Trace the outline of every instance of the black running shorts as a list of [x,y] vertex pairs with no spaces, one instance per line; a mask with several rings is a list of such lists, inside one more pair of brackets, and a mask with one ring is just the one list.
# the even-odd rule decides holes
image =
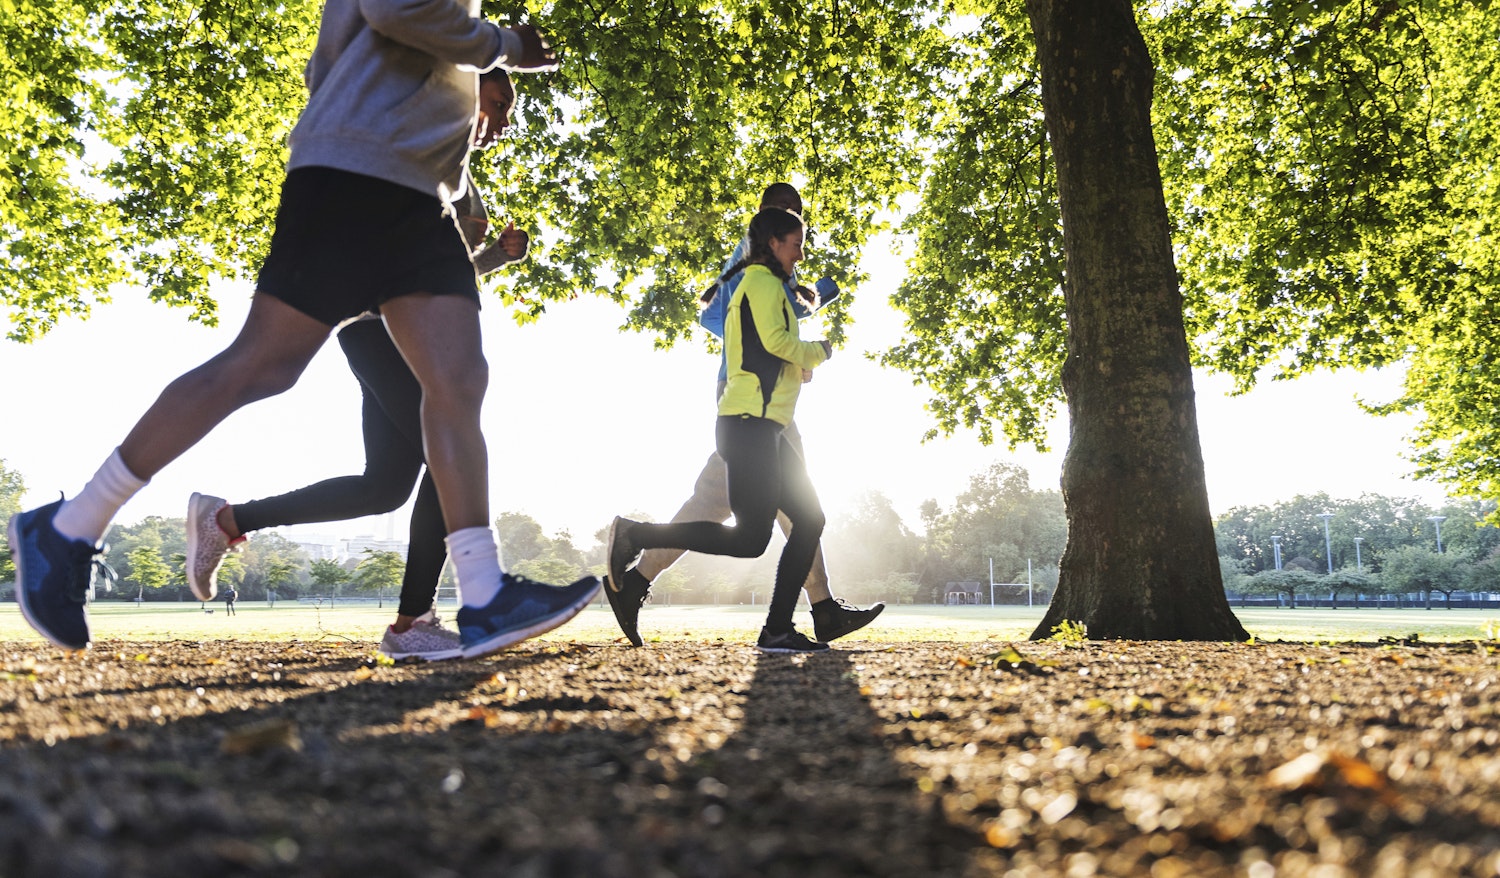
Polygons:
[[257,292],[269,295],[330,326],[377,308],[388,300],[416,293],[465,296],[478,302],[476,273],[455,220],[436,196],[381,179],[325,167],[303,167],[290,171],[283,185],[270,252],[258,275]]

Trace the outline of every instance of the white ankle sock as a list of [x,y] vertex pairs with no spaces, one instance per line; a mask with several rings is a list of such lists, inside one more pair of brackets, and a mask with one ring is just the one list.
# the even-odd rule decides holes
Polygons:
[[486,527],[472,527],[455,531],[446,538],[449,554],[454,564],[461,603],[466,606],[485,606],[499,593],[501,585],[501,567],[499,551],[492,529]]
[[53,526],[63,536],[97,545],[102,539],[115,515],[149,480],[140,478],[130,471],[123,461],[117,447],[76,497],[64,501],[54,519]]

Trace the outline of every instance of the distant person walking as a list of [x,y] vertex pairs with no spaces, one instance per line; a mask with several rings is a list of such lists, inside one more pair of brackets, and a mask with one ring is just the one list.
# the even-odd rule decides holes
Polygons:
[[826,651],[827,643],[811,640],[796,630],[793,619],[798,596],[811,567],[826,520],[801,456],[783,433],[791,421],[802,382],[833,353],[828,341],[802,341],[798,336],[798,322],[783,288],[803,256],[804,224],[798,214],[779,208],[761,209],[750,222],[745,257],[721,275],[721,281],[741,272],[745,273],[728,304],[724,336],[727,382],[718,407],[715,445],[726,466],[728,501],[736,523],[728,527],[719,520],[652,524],[615,517],[606,543],[609,582],[624,583],[627,571],[644,549],[671,548],[738,557],[755,557],[766,551],[779,510],[787,514],[791,527],[778,566],[767,619],[757,642],[761,650],[774,653]]
[[[644,645],[639,630],[639,613],[648,597],[652,582],[685,553],[680,548],[655,548],[644,552],[637,564],[626,571],[620,580],[609,579],[606,594],[623,633],[634,646]],[[827,642],[868,626],[884,609],[883,602],[863,610],[833,596],[820,546],[815,553],[804,585],[813,618],[815,640]],[[692,495],[680,508],[670,522],[707,521],[724,522],[731,514],[725,462],[717,450],[710,455],[696,481]],[[729,305],[744,273],[734,268],[746,257],[748,239],[743,235],[721,270],[721,277],[704,295],[705,306],[698,321],[717,337],[724,339]],[[795,268],[783,282],[786,299],[796,320],[805,318],[838,297],[839,291],[830,277],[818,281],[816,293],[798,285]],[[776,208],[803,215],[803,203],[799,192],[791,183],[779,182],[768,185],[761,196],[760,209]],[[797,453],[805,458],[800,434],[794,421],[787,422],[782,434]],[[727,345],[723,347],[716,392],[721,400],[727,384]],[[791,524],[786,514],[778,512],[777,520],[784,534],[789,533]]]
[[238,595],[236,588],[231,584],[223,593],[227,615],[236,615],[235,605]]
[[[86,607],[99,543],[119,509],[154,476],[239,408],[291,388],[336,325],[375,309],[422,387],[423,446],[443,513],[463,606],[457,614],[464,656],[485,655],[561,625],[587,606],[600,584],[591,576],[559,589],[504,574],[489,515],[487,450],[479,419],[489,374],[482,350],[475,269],[445,204],[462,193],[469,146],[494,139],[479,127],[479,71],[555,69],[556,56],[539,33],[528,25],[506,29],[478,17],[479,0],[326,0],[315,48],[305,72],[310,99],[289,139],[290,154],[275,230],[245,324],[227,350],[171,383],[77,496],[14,515],[9,526],[20,604],[28,623],[60,647],[83,650],[91,641]],[[57,429],[56,412],[10,412],[36,429]]]

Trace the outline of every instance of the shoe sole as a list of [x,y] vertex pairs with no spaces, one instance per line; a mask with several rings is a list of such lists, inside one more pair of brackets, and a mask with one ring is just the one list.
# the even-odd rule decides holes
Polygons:
[[791,648],[784,648],[766,647],[757,645],[757,649],[762,653],[771,654],[818,654],[831,652],[831,649],[817,649],[807,650]]
[[417,659],[430,662],[463,658],[463,651],[460,647],[456,649],[425,653],[414,652],[410,653],[393,653],[380,650],[381,654],[394,661],[401,661],[409,659]]
[[478,658],[501,650],[515,644],[555,629],[568,622],[591,603],[601,586],[596,580],[596,586],[573,604],[558,613],[523,628],[497,634],[471,645],[461,648],[462,658]]
[[826,637],[815,631],[815,637],[822,642],[829,642],[855,632],[862,629],[875,621],[883,611],[886,605],[882,604],[879,611],[878,611],[868,619],[852,627]]
[[20,513],[16,513],[8,524],[7,530],[9,545],[12,549],[12,558],[16,573],[16,596],[23,616],[27,622],[35,631],[57,647],[71,651],[81,651],[89,649],[89,644],[78,645],[62,642],[51,634],[44,625],[40,624],[33,615],[27,600],[27,590],[21,585],[25,582],[26,572],[23,558],[25,553],[17,550],[23,544],[20,539],[19,521]]
[[193,549],[199,544],[198,521],[202,514],[195,508],[204,495],[196,492],[190,496],[186,526],[188,551],[187,556],[186,571],[189,587],[194,597],[202,602],[213,601],[217,594],[216,583],[210,583],[210,589],[206,595],[200,591],[199,584],[194,581],[193,572],[195,565]]
[[614,552],[619,526],[623,518],[617,515],[611,523],[606,541],[606,562],[607,568],[605,580],[605,585],[612,593],[621,594],[624,569],[616,571],[614,565]]
[[611,609],[622,632],[629,642],[635,647],[643,647],[643,640],[638,633],[638,624],[635,635],[626,629],[624,622],[621,616],[621,609],[627,609],[618,603],[625,600],[625,595],[612,589],[606,589],[606,596],[609,602]]

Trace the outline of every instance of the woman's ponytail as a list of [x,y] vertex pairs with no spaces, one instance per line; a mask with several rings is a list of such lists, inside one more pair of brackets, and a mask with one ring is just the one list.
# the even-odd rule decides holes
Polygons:
[[747,267],[749,263],[748,258],[742,258],[727,270],[700,295],[700,303],[706,305],[711,302],[723,284]]

